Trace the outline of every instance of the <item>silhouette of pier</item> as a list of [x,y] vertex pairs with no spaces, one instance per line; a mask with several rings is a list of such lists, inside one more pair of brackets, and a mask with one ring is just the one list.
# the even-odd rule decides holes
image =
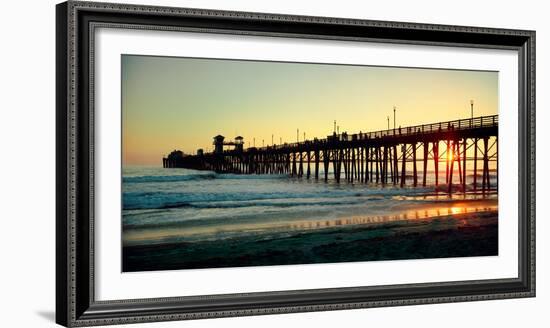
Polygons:
[[[234,142],[225,142],[223,136],[219,135],[214,138],[215,151],[205,154],[200,148],[195,155],[186,155],[176,150],[163,160],[163,168],[183,168],[199,170],[209,170],[221,173],[250,174],[287,174],[294,177],[338,182],[389,184],[404,186],[426,186],[430,174],[437,190],[443,189],[449,192],[473,190],[489,191],[496,184],[491,181],[489,163],[498,161],[498,115],[493,115],[464,119],[354,134],[335,133],[323,139],[307,140],[300,142],[266,146],[243,148],[243,137],[236,137]],[[440,181],[441,170],[445,170],[445,181]],[[470,175],[467,174],[467,166],[474,172]],[[422,175],[419,174],[418,165],[422,165]],[[234,146],[225,150],[224,146]]]

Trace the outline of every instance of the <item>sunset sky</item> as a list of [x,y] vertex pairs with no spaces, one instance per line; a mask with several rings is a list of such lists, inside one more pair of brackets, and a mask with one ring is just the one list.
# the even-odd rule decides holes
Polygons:
[[470,99],[474,100],[474,116],[489,115],[498,113],[498,72],[399,68],[343,65],[225,60],[122,55],[122,119],[123,165],[162,165],[162,157],[175,149],[194,154],[198,148],[212,150],[212,138],[220,133],[230,140],[239,135],[244,136],[245,148],[255,140],[256,146],[270,145],[273,133],[275,142],[296,142],[296,130],[300,129],[300,142],[305,131],[307,139],[323,138],[332,133],[334,119],[342,132],[355,133],[387,129],[387,115],[393,128],[393,106],[397,107],[397,126],[408,126],[470,117]]

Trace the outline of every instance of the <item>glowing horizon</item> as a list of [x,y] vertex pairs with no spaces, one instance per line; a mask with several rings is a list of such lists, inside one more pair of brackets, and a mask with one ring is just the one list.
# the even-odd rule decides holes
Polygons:
[[256,146],[271,145],[272,141],[276,144],[296,141],[296,130],[300,129],[299,140],[306,132],[306,139],[323,138],[333,133],[335,119],[341,132],[356,133],[383,130],[393,125],[393,107],[396,106],[396,128],[459,119],[470,117],[470,100],[474,100],[474,117],[498,114],[498,72],[322,64],[209,59],[122,55],[122,89],[123,165],[161,165],[163,156],[176,149],[194,154],[197,149],[212,150],[212,138],[219,133],[231,141],[237,134],[244,137],[245,147],[252,146],[254,138]]

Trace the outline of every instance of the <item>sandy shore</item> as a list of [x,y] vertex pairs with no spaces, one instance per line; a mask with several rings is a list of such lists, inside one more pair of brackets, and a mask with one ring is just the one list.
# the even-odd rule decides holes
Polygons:
[[439,213],[443,215],[405,220],[393,220],[376,224],[356,224],[264,235],[244,236],[215,241],[179,242],[154,245],[123,246],[123,272],[159,270],[254,266],[362,261],[393,260],[498,255],[498,211],[491,209],[482,211],[473,213]]

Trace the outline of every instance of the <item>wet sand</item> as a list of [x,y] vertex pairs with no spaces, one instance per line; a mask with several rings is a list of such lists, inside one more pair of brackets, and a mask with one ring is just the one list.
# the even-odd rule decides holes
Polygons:
[[352,224],[337,224],[317,229],[299,229],[275,233],[241,236],[219,240],[210,240],[143,245],[123,246],[123,272],[162,270],[275,265],[346,262],[459,257],[474,256],[498,256],[498,211],[492,207],[488,207],[478,212],[461,211],[457,205],[458,211],[429,212],[425,208],[419,213],[429,213],[405,219],[382,220],[365,224],[356,218],[348,218],[343,220]]

